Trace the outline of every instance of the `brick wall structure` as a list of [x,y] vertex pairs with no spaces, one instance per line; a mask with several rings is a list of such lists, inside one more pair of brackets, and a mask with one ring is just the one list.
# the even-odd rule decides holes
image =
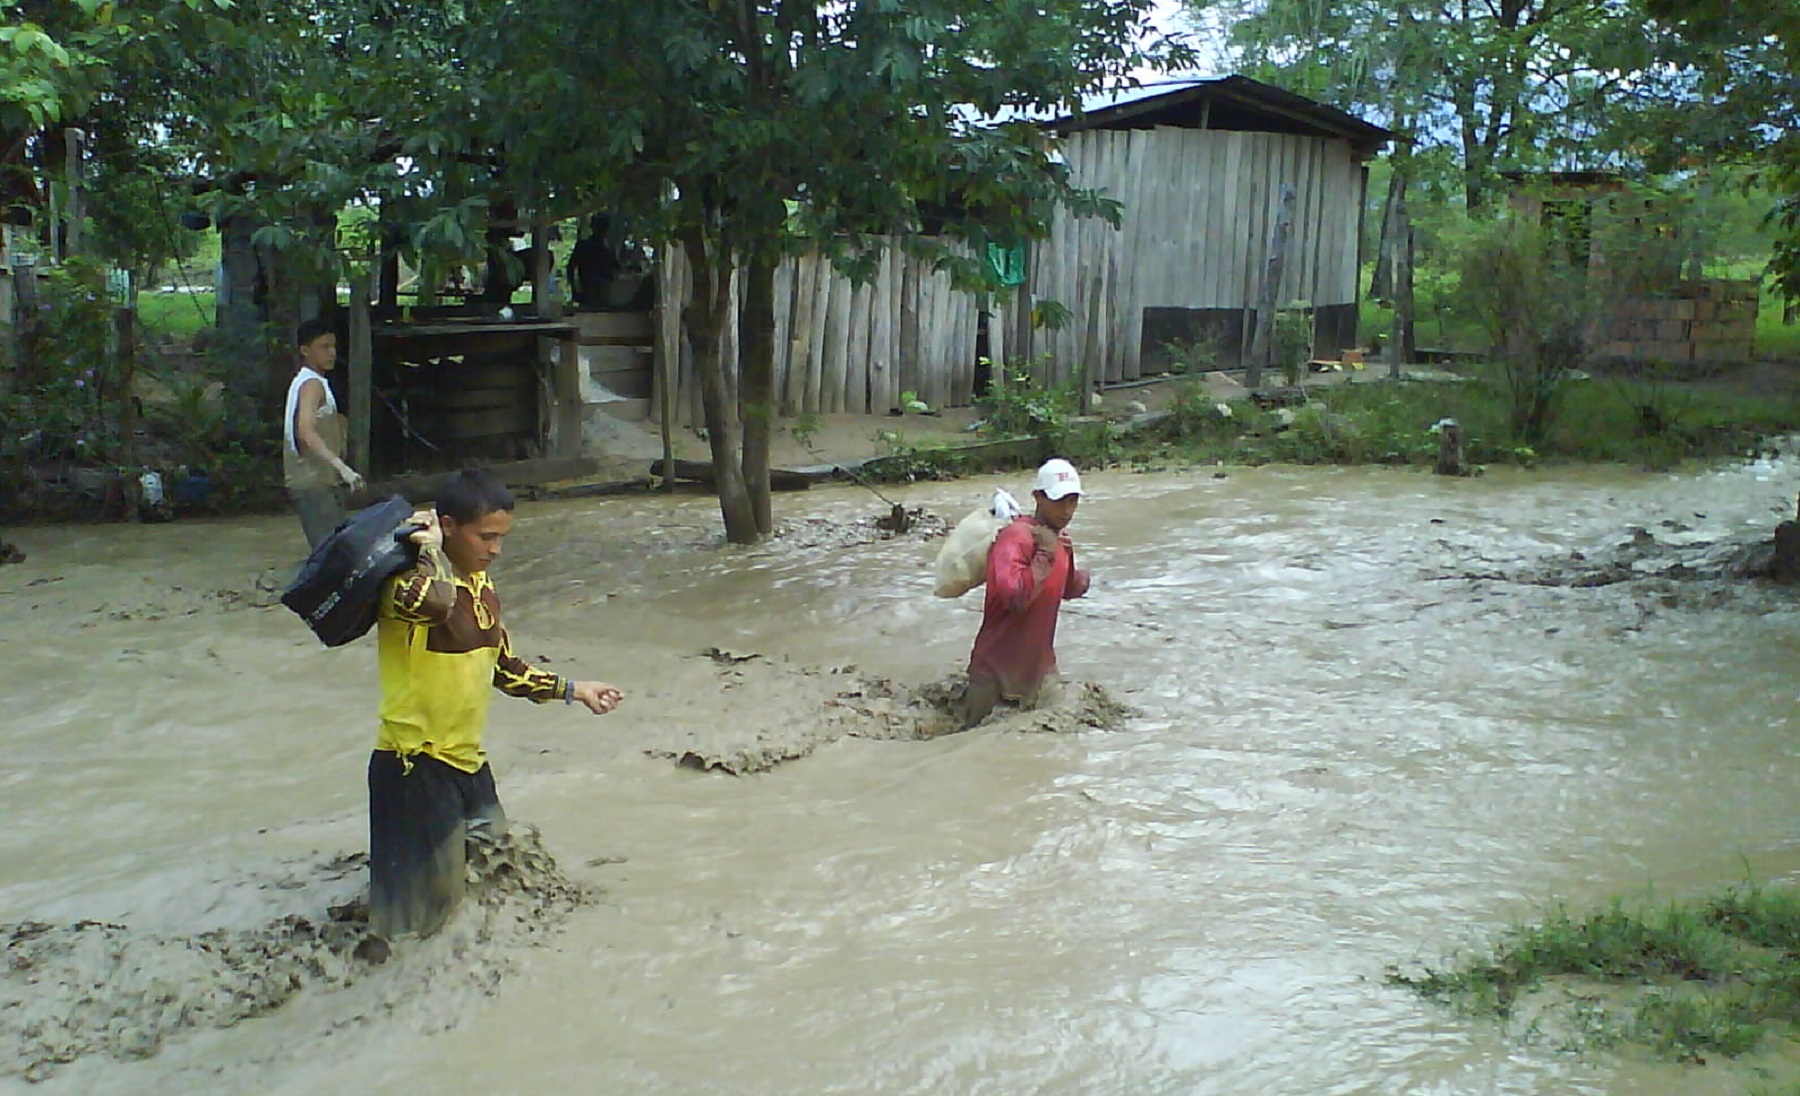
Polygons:
[[1595,345],[1595,357],[1604,362],[1637,364],[1661,363],[1679,366],[1709,366],[1746,361],[1753,357],[1759,298],[1758,281],[1717,279],[1680,284],[1667,296],[1626,298],[1615,306],[1610,317],[1601,321]]

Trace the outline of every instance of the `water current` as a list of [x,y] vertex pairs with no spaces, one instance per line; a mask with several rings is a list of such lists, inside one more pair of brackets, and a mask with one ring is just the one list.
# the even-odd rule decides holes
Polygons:
[[[1035,730],[1016,721],[926,740],[863,736],[835,698],[878,678],[916,686],[958,670],[978,622],[978,600],[931,597],[932,540],[858,538],[852,525],[885,509],[850,486],[779,498],[788,535],[751,550],[721,547],[710,499],[645,497],[525,505],[495,574],[520,653],[624,688],[627,704],[611,717],[497,699],[488,737],[502,798],[590,897],[572,911],[526,897],[359,973],[301,970],[288,996],[222,1027],[191,1006],[188,967],[138,965],[153,998],[195,1017],[146,1048],[129,1040],[34,1073],[0,1063],[0,1092],[831,1093],[1740,1093],[1765,1069],[1792,1076],[1792,1047],[1733,1064],[1678,1066],[1630,1050],[1570,1051],[1556,1039],[1450,1010],[1384,983],[1387,967],[1434,963],[1557,901],[1579,908],[1618,895],[1681,894],[1743,879],[1800,877],[1800,731],[1795,712],[1800,599],[1764,584],[1653,576],[1588,587],[1520,581],[1536,568],[1617,546],[1641,526],[1662,546],[1760,538],[1793,507],[1794,468],[1768,461],[1710,472],[1506,471],[1455,482],[1401,471],[1276,469],[1092,474],[1073,531],[1096,586],[1063,615],[1058,650],[1067,677],[1100,684],[1140,713],[1113,729]],[[297,522],[270,519],[9,531],[29,559],[0,570],[1,924],[104,922],[192,957],[195,934],[250,928],[355,897],[376,689],[372,641],[325,651],[267,593],[297,553]],[[670,761],[721,738],[793,760],[736,776]],[[954,521],[1004,478],[905,488],[902,500]],[[118,979],[122,943],[69,962],[91,997]]]

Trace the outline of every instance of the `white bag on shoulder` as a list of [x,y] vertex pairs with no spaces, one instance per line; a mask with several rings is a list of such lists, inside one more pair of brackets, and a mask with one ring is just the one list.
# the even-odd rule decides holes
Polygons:
[[937,557],[935,565],[936,578],[934,592],[938,597],[954,598],[986,583],[988,555],[997,533],[1020,514],[1017,501],[1003,489],[997,489],[988,507],[971,512],[961,520],[948,536]]

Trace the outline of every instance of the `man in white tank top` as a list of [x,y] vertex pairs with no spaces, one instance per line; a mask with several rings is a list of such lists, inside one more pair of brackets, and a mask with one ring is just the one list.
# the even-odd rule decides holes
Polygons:
[[329,323],[319,318],[303,322],[297,333],[298,365],[285,401],[283,462],[286,486],[298,512],[309,546],[317,547],[345,518],[347,492],[361,488],[364,479],[341,458],[346,436],[345,419],[339,412],[325,375],[336,367],[337,339]]

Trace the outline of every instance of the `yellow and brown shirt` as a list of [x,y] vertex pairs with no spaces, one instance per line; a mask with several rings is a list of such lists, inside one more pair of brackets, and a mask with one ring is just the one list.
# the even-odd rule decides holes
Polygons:
[[501,622],[498,594],[485,572],[466,577],[455,573],[440,549],[422,550],[418,566],[391,579],[383,592],[377,624],[382,699],[377,750],[392,751],[404,758],[423,753],[469,773],[477,772],[487,759],[482,740],[493,689],[540,703],[564,696],[565,679],[517,658]]

